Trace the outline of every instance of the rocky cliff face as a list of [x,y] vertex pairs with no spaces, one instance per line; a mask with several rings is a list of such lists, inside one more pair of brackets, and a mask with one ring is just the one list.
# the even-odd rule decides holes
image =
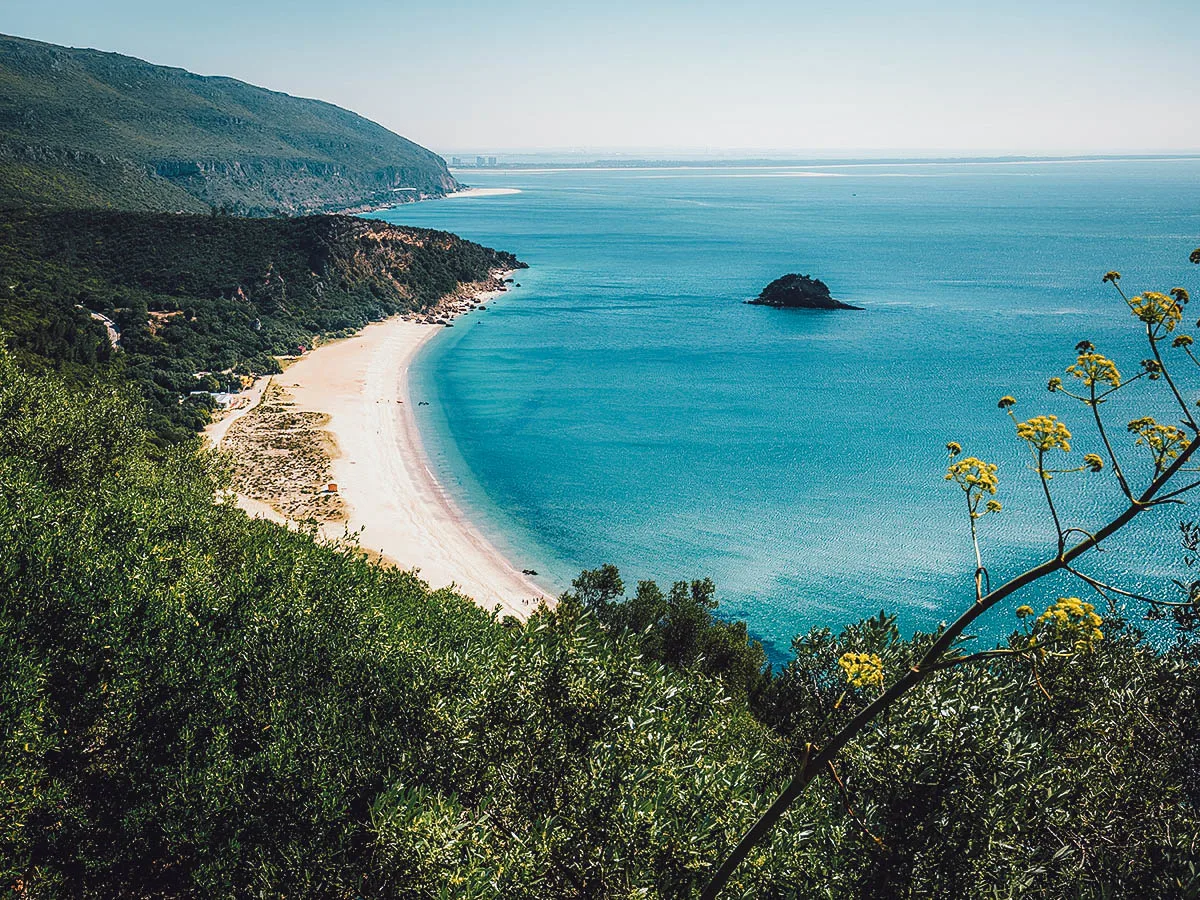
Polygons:
[[344,216],[327,216],[306,220],[314,225],[298,243],[308,251],[307,273],[297,272],[296,278],[312,278],[312,292],[318,295],[331,286],[352,290],[366,288],[377,298],[390,300],[413,311],[427,309],[457,289],[459,285],[487,280],[494,270],[527,267],[510,253],[480,246],[447,232],[402,227],[375,220]]
[[215,208],[242,215],[302,214],[378,207],[453,191],[459,187],[438,155],[362,117],[327,103],[293,97],[226,78],[205,77],[119,55],[57,46],[0,35],[0,206],[104,207],[170,211],[199,211]]
[[442,194],[458,189],[457,182],[447,173],[429,172],[417,166],[388,166],[367,172],[330,162],[269,158],[244,159],[183,159],[160,160],[153,163],[153,175],[181,189],[207,206],[221,208],[242,215],[300,215],[325,212],[364,211]]

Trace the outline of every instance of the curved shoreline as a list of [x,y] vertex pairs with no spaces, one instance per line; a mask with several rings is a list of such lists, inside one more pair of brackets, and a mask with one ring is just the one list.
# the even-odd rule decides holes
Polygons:
[[[331,462],[333,477],[348,513],[348,522],[328,522],[320,528],[325,537],[336,540],[356,532],[359,545],[401,568],[414,569],[433,587],[452,586],[487,609],[524,619],[549,595],[518,570],[469,521],[435,477],[416,422],[407,370],[421,348],[438,333],[440,328],[397,317],[367,326],[360,334],[316,349],[274,379],[291,394],[297,411],[324,413],[330,417],[324,429],[338,445]],[[261,506],[242,506],[250,512],[262,514]]]

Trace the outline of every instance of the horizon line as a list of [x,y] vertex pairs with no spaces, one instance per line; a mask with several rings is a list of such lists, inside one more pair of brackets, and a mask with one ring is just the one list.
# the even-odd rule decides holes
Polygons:
[[500,155],[527,156],[555,155],[609,159],[669,161],[699,160],[828,162],[868,160],[879,162],[891,160],[906,161],[1082,160],[1093,159],[1200,159],[1200,148],[1184,150],[1160,149],[1116,150],[1066,152],[938,150],[934,149],[866,148],[851,150],[810,149],[801,150],[746,148],[628,147],[520,147],[479,149],[479,144],[472,149],[438,149],[438,154],[467,157]]

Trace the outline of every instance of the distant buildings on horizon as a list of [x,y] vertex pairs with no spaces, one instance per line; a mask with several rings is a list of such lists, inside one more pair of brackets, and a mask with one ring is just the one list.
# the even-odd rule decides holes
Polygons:
[[451,156],[449,163],[450,167],[467,168],[471,167],[478,168],[497,167],[497,156],[490,156],[476,155],[473,166],[467,157]]

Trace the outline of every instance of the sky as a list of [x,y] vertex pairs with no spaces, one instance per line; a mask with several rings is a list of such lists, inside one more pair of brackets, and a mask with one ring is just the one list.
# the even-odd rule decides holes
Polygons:
[[526,150],[659,151],[724,154],[768,152],[836,156],[876,153],[991,155],[1200,151],[1200,0],[992,0],[848,0],[773,2],[516,0],[512,2],[363,0],[344,5],[323,0],[192,0],[0,0],[0,32],[56,43],[114,51],[206,74],[229,75],[261,86],[342,105],[443,154]]

